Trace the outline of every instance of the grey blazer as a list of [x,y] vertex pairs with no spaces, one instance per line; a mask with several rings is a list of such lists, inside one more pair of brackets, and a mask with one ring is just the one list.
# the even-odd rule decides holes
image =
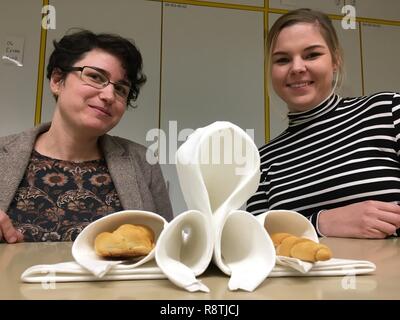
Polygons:
[[[172,210],[164,179],[159,164],[151,164],[146,161],[146,153],[147,149],[141,145],[119,137],[107,135],[99,137],[99,145],[104,155],[111,176],[123,208],[128,209],[146,210],[159,214],[169,221],[173,218]],[[48,130],[51,123],[46,123],[39,126],[21,133],[15,134],[0,138],[0,209],[6,212],[22,179],[28,165],[30,158],[36,139],[39,134]]]

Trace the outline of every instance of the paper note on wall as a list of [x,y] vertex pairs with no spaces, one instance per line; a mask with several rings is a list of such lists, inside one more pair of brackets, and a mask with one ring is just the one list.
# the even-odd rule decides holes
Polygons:
[[2,62],[5,64],[11,64],[22,67],[23,65],[23,56],[24,38],[20,37],[9,36],[5,38],[3,45],[4,50],[2,54]]

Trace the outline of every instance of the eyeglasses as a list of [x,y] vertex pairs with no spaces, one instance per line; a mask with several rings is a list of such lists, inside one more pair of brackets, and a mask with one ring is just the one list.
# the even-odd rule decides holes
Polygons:
[[63,68],[63,70],[68,72],[73,71],[80,71],[81,73],[80,78],[86,83],[91,86],[95,88],[100,89],[104,88],[110,84],[114,85],[115,91],[117,95],[126,100],[129,96],[131,88],[128,84],[118,83],[111,82],[108,77],[102,69],[90,66],[84,66],[82,67],[73,67]]

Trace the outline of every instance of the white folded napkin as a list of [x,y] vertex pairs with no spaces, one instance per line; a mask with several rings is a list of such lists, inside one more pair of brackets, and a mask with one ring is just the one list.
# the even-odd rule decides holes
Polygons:
[[[360,274],[375,272],[376,266],[371,262],[367,261],[343,259],[337,259],[333,258],[326,261],[320,261],[313,263],[294,258],[282,256],[276,256],[276,264],[269,276],[273,277],[286,276],[320,276],[345,275],[349,274],[349,270],[355,274]],[[299,237],[304,237],[319,243],[319,239],[313,226],[309,220],[302,215],[295,211],[285,210],[270,210],[256,217],[258,221],[267,230],[270,235],[279,232],[289,233]]]
[[[131,269],[120,268],[120,264],[109,271],[104,277],[100,278],[95,276],[90,272],[75,262],[69,262],[47,265],[36,265],[25,270],[21,276],[21,280],[25,282],[34,283],[65,282],[95,281],[114,280],[132,280],[155,279],[163,279],[168,278],[156,264],[153,260],[141,266]],[[338,259],[334,258],[327,261],[322,261],[314,263],[306,263],[312,265],[308,271],[298,270],[292,266],[287,266],[277,263],[269,274],[270,277],[307,276],[334,276],[357,275],[371,273],[376,270],[376,266],[372,262],[360,260]],[[189,288],[186,289],[190,291],[196,291]]]
[[136,260],[118,260],[118,261],[106,259],[98,256],[94,249],[94,241],[97,235],[103,232],[113,232],[123,224],[138,224],[145,225],[151,228],[155,235],[155,241],[157,242],[159,235],[168,222],[161,216],[151,212],[136,210],[124,210],[103,217],[88,225],[78,236],[75,240],[72,247],[72,254],[76,262],[96,276],[101,278],[111,269],[118,265],[123,269],[133,269],[153,259],[155,254],[155,248],[147,255]]
[[254,291],[265,279],[271,271],[275,263],[275,250],[272,242],[266,231],[258,222],[253,215],[245,211],[237,210],[232,210],[217,230],[214,248],[214,261],[219,268],[226,274],[231,276],[228,286],[229,290],[236,290],[241,289],[247,291]]
[[270,235],[277,233],[288,233],[298,237],[302,237],[307,238],[316,242],[320,242],[318,236],[312,224],[307,218],[295,211],[287,210],[271,210],[256,216],[256,217],[260,224],[264,226],[264,227]]
[[198,291],[209,292],[208,287],[204,285],[201,281],[196,279],[196,276],[202,274],[206,269],[210,262],[212,256],[214,240],[211,226],[212,222],[209,216],[201,214],[199,211],[189,210],[175,217],[166,227],[160,236],[156,246],[156,260],[158,265],[173,283],[191,292]]
[[263,228],[252,215],[244,211],[232,211],[217,234],[219,241],[215,241],[212,226],[213,220],[198,211],[190,210],[176,217],[164,230],[161,234],[156,249],[156,259],[159,266],[173,283],[191,292],[196,291],[210,292],[208,288],[196,277],[204,272],[212,259],[213,250],[218,251],[217,257],[221,260],[217,262],[223,272],[231,276],[228,286],[230,290],[242,289],[248,291],[253,291],[266,277],[273,267],[275,263],[271,254],[274,250],[272,243]]
[[250,136],[239,127],[229,122],[219,121],[194,131],[176,152],[176,164],[179,181],[188,209],[197,210],[205,214],[212,215],[213,219],[222,220],[230,211],[239,209],[258,188],[260,176],[260,159],[258,150]]
[[155,255],[155,247],[148,255],[136,259],[122,260],[108,260],[97,255],[94,249],[94,241],[96,236],[102,232],[113,232],[123,224],[141,224],[149,227],[154,231],[156,243],[161,232],[168,223],[163,217],[154,213],[140,210],[126,210],[114,213],[101,218],[88,225],[78,236],[74,242],[72,248],[72,255],[76,261],[49,265],[39,265],[33,266],[24,271],[21,276],[21,280],[27,282],[40,282],[45,280],[62,282],[77,281],[121,280],[128,279],[161,279],[166,277],[155,263],[154,259]]
[[107,274],[102,277],[95,276],[95,275],[75,262],[69,262],[46,265],[39,265],[33,266],[24,271],[21,276],[21,280],[25,282],[34,283],[68,282],[93,281],[116,280],[133,280],[156,279],[164,279],[167,277],[156,264],[154,260],[152,260],[138,267],[130,268],[123,268],[123,265],[117,265],[107,272]]
[[[216,122],[206,127],[197,129],[177,151],[176,158],[178,177],[189,211],[178,216],[164,229],[156,248],[156,259],[159,266],[173,283],[190,291],[209,291],[195,276],[202,273],[210,262],[212,254],[215,263],[224,273],[231,276],[228,286],[230,290],[241,289],[252,292],[268,275],[275,263],[275,250],[271,240],[263,226],[259,224],[255,217],[247,212],[238,210],[257,189],[260,176],[260,162],[258,150],[251,138],[240,128],[229,122]],[[184,226],[189,226],[195,240],[185,242],[182,234]],[[201,234],[198,240],[195,235]]]
[[[376,265],[369,261],[360,260],[340,259],[333,258],[326,261],[320,261],[313,263],[309,263],[295,259],[293,260],[298,260],[298,265],[293,264],[287,265],[281,265],[282,261],[274,267],[272,271],[269,275],[271,277],[300,276],[336,276],[355,275],[371,273],[376,270]],[[308,266],[304,269],[299,268],[299,265],[304,265],[311,265],[311,268]],[[293,259],[292,257],[287,259]]]
[[313,263],[305,261],[295,258],[283,256],[278,256],[277,254],[276,259],[276,265],[285,266],[298,271],[302,273],[306,273],[312,269],[313,265]]

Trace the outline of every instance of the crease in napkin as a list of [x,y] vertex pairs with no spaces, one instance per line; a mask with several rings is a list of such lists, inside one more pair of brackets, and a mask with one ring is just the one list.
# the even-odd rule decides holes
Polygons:
[[[205,291],[209,290],[195,277],[201,274],[212,260],[222,272],[231,276],[227,287],[231,290],[253,291],[268,275],[275,263],[275,251],[271,240],[264,228],[259,224],[254,216],[247,212],[238,210],[257,189],[260,177],[260,160],[258,150],[251,138],[239,127],[229,122],[217,121],[192,133],[176,152],[176,165],[179,181],[189,213],[178,215],[164,230],[156,247],[156,259],[159,266],[171,281],[178,286],[190,291]],[[181,229],[186,225],[190,225],[192,234],[203,233],[204,240],[197,241],[198,246],[191,250],[176,251],[170,248],[187,248]]]
[[313,267],[313,263],[301,260],[296,258],[281,256],[276,256],[276,264],[279,265],[288,267],[298,271],[302,273],[306,273],[310,271]]
[[196,210],[188,210],[174,218],[161,234],[156,246],[156,260],[158,265],[174,284],[191,292],[198,291],[209,292],[209,288],[195,277],[204,272],[209,264],[212,256],[213,244],[213,235],[211,229],[212,222],[209,217]]
[[92,281],[115,280],[133,280],[156,279],[165,279],[166,277],[162,271],[153,260],[139,267],[129,269],[125,268],[121,268],[121,265],[117,265],[110,270],[107,274],[102,277],[98,277],[74,261],[55,264],[39,265],[32,266],[24,271],[21,276],[21,280],[28,283],[69,282]]
[[[282,258],[273,269],[269,275],[271,277],[300,276],[335,276],[356,275],[372,273],[376,270],[376,265],[370,261],[333,258],[326,261],[320,261],[313,263],[304,262],[307,264],[307,272],[306,270],[294,265],[293,261],[289,264],[282,264]],[[303,265],[303,261],[299,261],[299,265]],[[312,265],[310,269],[308,265]],[[299,260],[298,258],[293,260]]]
[[232,210],[226,217],[221,229],[216,233],[219,241],[215,241],[213,257],[215,264],[226,274],[231,276],[227,287],[231,290],[237,290],[254,291],[265,279],[274,266],[275,260],[275,251],[273,244],[264,228],[260,225],[255,217],[246,211],[238,210]]

